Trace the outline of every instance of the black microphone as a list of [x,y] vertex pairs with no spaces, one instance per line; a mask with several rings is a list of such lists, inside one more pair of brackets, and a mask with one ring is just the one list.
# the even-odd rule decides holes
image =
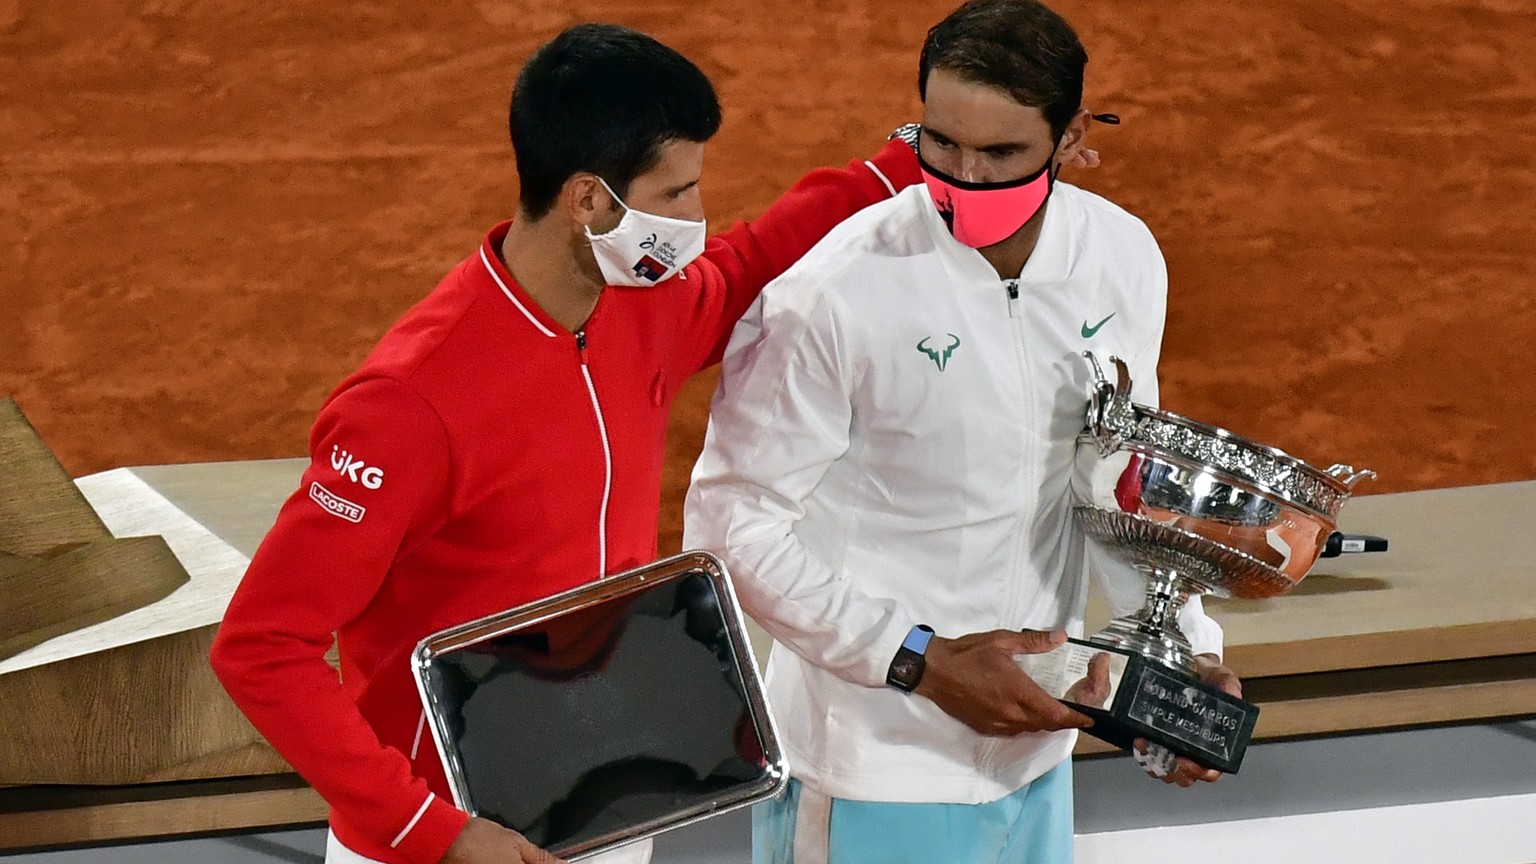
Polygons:
[[1388,550],[1388,542],[1386,538],[1370,535],[1345,534],[1334,530],[1327,539],[1324,548],[1318,557],[1323,558],[1335,557],[1341,554],[1346,553],[1379,552]]

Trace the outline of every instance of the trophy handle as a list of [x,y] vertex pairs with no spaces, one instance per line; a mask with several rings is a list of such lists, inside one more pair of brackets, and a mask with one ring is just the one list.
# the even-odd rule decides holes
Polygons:
[[1121,448],[1129,423],[1135,420],[1129,397],[1133,385],[1126,364],[1115,355],[1109,358],[1116,370],[1116,381],[1111,384],[1094,352],[1084,351],[1082,355],[1090,365],[1092,379],[1088,388],[1087,431],[1103,457]]
[[1335,464],[1324,472],[1330,476],[1338,479],[1351,489],[1359,481],[1363,479],[1377,479],[1377,473],[1368,469],[1357,470],[1351,466],[1342,464]]

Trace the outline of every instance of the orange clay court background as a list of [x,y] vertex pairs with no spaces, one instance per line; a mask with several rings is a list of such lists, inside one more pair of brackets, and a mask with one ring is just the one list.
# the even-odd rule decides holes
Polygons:
[[[715,226],[757,214],[806,170],[873,152],[890,129],[919,115],[914,83],[918,46],[954,0],[467,2],[320,3],[0,0],[0,395],[12,394],[74,475],[129,465],[301,456],[310,422],[330,388],[359,363],[382,332],[514,208],[516,188],[504,117],[512,77],[533,48],[576,20],[611,20],[648,31],[695,60],[717,84],[727,119],[706,155],[705,204]],[[1162,241],[1172,288],[1162,375],[1165,406],[1322,463],[1345,461],[1380,471],[1370,493],[1536,479],[1536,276],[1531,275],[1536,204],[1536,9],[1531,0],[1259,0],[1242,4],[1056,0],[1089,48],[1088,104],[1126,120],[1091,132],[1105,166],[1069,176],[1140,215]],[[702,434],[712,374],[692,383],[675,412],[661,548],[676,549],[681,494]]]

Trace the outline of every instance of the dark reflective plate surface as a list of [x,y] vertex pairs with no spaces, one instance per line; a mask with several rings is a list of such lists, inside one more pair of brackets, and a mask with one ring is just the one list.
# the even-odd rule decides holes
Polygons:
[[525,834],[532,842],[561,854],[592,849],[594,844],[631,838],[658,826],[721,810],[776,789],[781,771],[771,733],[753,706],[756,677],[743,675],[734,601],[723,604],[719,577],[697,570],[658,578],[632,592],[564,610],[541,622],[455,647],[421,662],[419,673],[434,714],[435,733],[451,752],[450,769],[475,812]]

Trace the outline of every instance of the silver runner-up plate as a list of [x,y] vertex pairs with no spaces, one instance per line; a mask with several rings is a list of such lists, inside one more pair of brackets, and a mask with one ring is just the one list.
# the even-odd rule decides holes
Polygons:
[[436,633],[418,644],[413,671],[457,807],[515,830],[562,858],[577,860],[776,796],[787,782],[787,772],[739,608],[724,565],[708,553],[688,552],[576,588],[561,594]]

